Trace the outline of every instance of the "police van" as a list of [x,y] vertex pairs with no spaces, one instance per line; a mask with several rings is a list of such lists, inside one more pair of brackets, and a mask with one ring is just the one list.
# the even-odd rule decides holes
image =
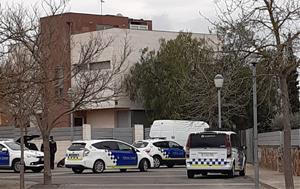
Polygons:
[[206,175],[209,173],[221,173],[226,174],[230,177],[234,177],[236,172],[239,172],[240,177],[245,175],[246,159],[245,152],[244,154],[245,147],[240,145],[239,139],[236,133],[231,131],[206,131],[199,133],[194,133],[190,134],[187,142],[186,151],[186,162],[187,174],[188,178],[193,178],[195,174],[199,174]]
[[146,151],[149,155],[153,157],[154,164],[154,168],[159,168],[161,164],[162,165],[165,165],[170,168],[174,166],[175,165],[184,165],[185,163],[185,151],[183,147],[174,141],[161,139],[150,139],[146,140],[143,140],[135,141],[133,145],[142,151]]
[[86,169],[91,169],[95,173],[101,173],[107,169],[118,169],[122,172],[126,172],[127,169],[139,169],[143,172],[148,170],[149,167],[153,167],[153,158],[149,156],[146,152],[140,150],[131,145],[126,143],[119,140],[107,139],[101,140],[76,141],[75,140],[67,150],[65,161],[65,166],[68,168],[72,168],[73,173],[82,173]]
[[[19,143],[16,142],[12,139],[2,139],[4,140],[0,140],[0,169],[11,169],[15,171],[13,172],[20,172],[21,147]],[[31,150],[25,147],[24,154],[25,169],[29,169],[33,171],[34,172],[41,172],[44,167],[44,153],[39,151]]]

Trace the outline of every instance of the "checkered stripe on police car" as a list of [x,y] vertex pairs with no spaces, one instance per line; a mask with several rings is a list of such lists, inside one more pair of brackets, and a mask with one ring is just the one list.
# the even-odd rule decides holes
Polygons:
[[169,158],[169,156],[166,151],[163,150],[165,149],[159,148],[158,149],[162,154],[164,158]]
[[192,162],[190,162],[194,165],[225,165],[228,163],[223,159],[192,159]]
[[117,165],[117,158],[113,155],[111,151],[107,150],[105,150],[105,153],[109,156],[112,161],[114,165]]

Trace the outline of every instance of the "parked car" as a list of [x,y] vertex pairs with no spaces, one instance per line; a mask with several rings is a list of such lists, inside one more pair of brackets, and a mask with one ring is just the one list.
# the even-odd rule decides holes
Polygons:
[[202,132],[209,128],[209,125],[205,122],[201,121],[197,121],[177,120],[155,120],[151,126],[150,130],[150,134],[149,134],[151,138],[164,138],[168,140],[171,140],[176,142],[182,146],[186,146],[187,139],[190,133],[201,132]]
[[216,172],[226,174],[230,177],[234,177],[236,172],[239,172],[239,176],[245,176],[246,166],[246,157],[244,151],[245,147],[241,147],[239,139],[236,133],[231,131],[205,131],[207,132],[196,133],[190,134],[188,140],[186,148],[186,155],[187,157],[186,162],[187,174],[188,178],[193,178],[195,174],[199,174],[206,175],[209,173],[214,173]]
[[127,169],[138,169],[143,172],[148,170],[149,167],[153,167],[153,158],[149,156],[146,152],[140,150],[131,145],[119,140],[106,139],[104,140],[74,141],[68,149],[67,149],[65,161],[65,166],[72,169],[74,173],[82,173],[86,169],[92,169],[94,173],[101,173],[107,169],[120,169],[121,172],[126,172]]
[[182,146],[177,143],[173,141],[161,139],[150,139],[146,140],[142,140],[136,141],[133,143],[133,147],[134,146],[142,151],[146,151],[149,155],[153,157],[154,164],[154,168],[158,168],[162,165],[165,165],[170,168],[174,166],[175,165],[184,165],[185,163],[185,152],[183,146]]
[[[13,172],[20,172],[20,168],[21,150],[20,144],[16,142],[12,139],[3,139],[5,140],[0,140],[0,169],[11,169],[15,171]],[[34,172],[41,172],[44,167],[44,153],[39,151],[31,150],[25,147],[24,154],[25,169],[29,169],[33,171]]]

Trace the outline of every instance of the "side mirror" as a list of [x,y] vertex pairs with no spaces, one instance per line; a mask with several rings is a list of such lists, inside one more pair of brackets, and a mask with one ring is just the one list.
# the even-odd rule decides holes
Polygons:
[[136,149],[132,149],[136,152],[140,152],[140,150],[135,148]]
[[0,151],[4,152],[8,152],[8,149],[6,148],[2,148],[2,150]]

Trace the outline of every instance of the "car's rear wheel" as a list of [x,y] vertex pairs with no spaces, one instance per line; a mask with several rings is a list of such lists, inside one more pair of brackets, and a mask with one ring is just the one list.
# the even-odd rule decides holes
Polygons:
[[102,173],[104,171],[105,167],[105,165],[103,161],[101,160],[97,160],[94,164],[93,168],[93,172],[96,173]]
[[126,169],[120,169],[120,172],[126,172],[128,170]]
[[31,168],[31,169],[34,173],[38,173],[42,171],[43,169],[43,167],[38,167],[34,168]]
[[195,172],[191,170],[187,170],[187,174],[188,178],[194,178],[195,173],[193,173]]
[[72,171],[76,174],[81,174],[84,170],[85,169],[79,168],[72,168]]
[[149,164],[146,159],[142,159],[139,165],[139,168],[141,172],[145,172],[148,171],[149,165]]
[[12,169],[13,167],[14,172],[19,173],[21,168],[21,162],[18,158],[17,160],[14,160],[12,165]]
[[161,164],[161,158],[158,156],[154,156],[153,158],[154,168],[159,168]]

